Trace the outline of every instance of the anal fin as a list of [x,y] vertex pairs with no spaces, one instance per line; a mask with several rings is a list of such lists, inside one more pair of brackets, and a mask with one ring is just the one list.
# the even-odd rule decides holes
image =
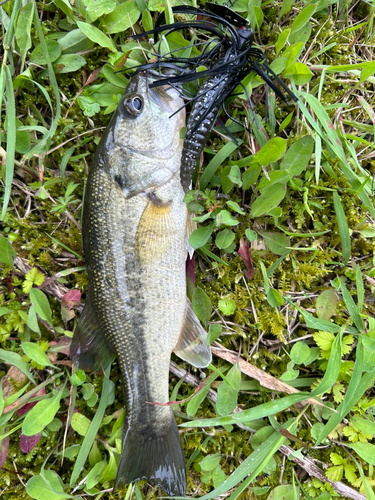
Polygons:
[[175,354],[185,361],[186,361],[198,368],[205,368],[211,363],[212,355],[210,348],[207,344],[207,334],[200,323],[192,308],[191,302],[188,299],[185,320],[178,343],[174,349]]
[[108,365],[114,359],[115,355],[105,338],[100,328],[98,319],[92,304],[91,298],[90,287],[87,293],[86,303],[78,321],[76,329],[74,333],[70,350],[70,355],[74,361],[78,361],[79,368],[95,371],[103,371]]

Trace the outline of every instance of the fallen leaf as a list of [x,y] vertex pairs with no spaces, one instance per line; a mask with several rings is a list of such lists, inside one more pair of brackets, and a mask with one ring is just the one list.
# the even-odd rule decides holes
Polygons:
[[42,436],[42,432],[39,433],[32,436],[26,436],[21,433],[20,438],[20,448],[23,453],[29,453],[37,444],[40,440]]
[[0,468],[2,468],[7,458],[9,450],[9,436],[7,436],[0,440]]
[[246,268],[246,271],[244,271],[244,276],[249,280],[253,279],[254,272],[252,260],[250,252],[248,247],[243,239],[240,239],[240,246],[238,251],[238,255],[240,256],[244,263]]
[[73,307],[79,304],[81,297],[81,292],[76,289],[68,291],[63,297],[61,304],[61,315],[63,320],[65,324],[69,321],[75,317],[75,313]]

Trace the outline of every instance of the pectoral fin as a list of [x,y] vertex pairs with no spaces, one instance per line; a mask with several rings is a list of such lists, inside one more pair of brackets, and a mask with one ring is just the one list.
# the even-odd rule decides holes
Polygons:
[[89,289],[87,293],[86,303],[78,322],[76,329],[74,333],[70,350],[70,356],[76,361],[78,361],[79,368],[95,371],[103,371],[113,359],[115,355],[105,338],[100,329],[99,322],[90,298],[91,294]]
[[185,320],[179,340],[174,350],[175,354],[185,361],[186,361],[198,368],[202,368],[206,367],[211,363],[212,357],[211,351],[206,341],[207,337],[206,333],[192,309],[192,305],[188,299]]

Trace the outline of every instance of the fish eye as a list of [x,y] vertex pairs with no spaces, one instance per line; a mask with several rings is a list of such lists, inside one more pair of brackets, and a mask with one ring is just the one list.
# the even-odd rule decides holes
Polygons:
[[144,105],[143,98],[138,95],[134,95],[136,96],[132,96],[125,99],[124,104],[125,111],[132,116],[135,116],[141,113],[143,109]]

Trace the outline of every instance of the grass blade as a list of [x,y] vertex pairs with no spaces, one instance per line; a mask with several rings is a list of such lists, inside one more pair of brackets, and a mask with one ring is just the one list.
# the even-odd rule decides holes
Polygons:
[[334,205],[341,242],[342,249],[342,253],[344,260],[344,266],[348,263],[351,253],[351,245],[349,229],[347,221],[343,207],[339,196],[337,192],[333,192],[333,197]]
[[6,108],[7,110],[7,149],[5,171],[5,189],[2,209],[1,220],[3,220],[9,203],[14,170],[15,149],[16,141],[16,124],[14,92],[10,70],[8,66],[5,69],[5,82],[7,102]]
[[[210,500],[226,493],[231,489],[236,486],[247,476],[250,475],[245,481],[251,483],[264,468],[272,457],[280,447],[286,441],[286,437],[276,431],[260,446],[252,452],[230,476],[217,488],[200,498],[200,500]],[[298,423],[293,419],[292,423],[288,422],[281,427],[293,434]]]
[[104,373],[102,389],[99,405],[91,424],[85,436],[78,454],[71,477],[70,484],[71,488],[75,484],[87,459],[103,418],[107,405],[110,381],[109,378],[111,364],[109,364]]
[[243,141],[237,140],[238,143],[230,142],[225,145],[214,157],[207,166],[204,171],[200,179],[200,189],[203,190],[205,189],[211,180],[215,173],[218,168],[230,154],[241,145]]
[[356,306],[352,297],[347,289],[342,277],[340,277],[341,289],[343,298],[346,306],[348,310],[349,314],[360,333],[364,328],[363,321],[358,310],[357,306]]
[[364,295],[364,287],[362,274],[359,266],[357,266],[356,273],[356,283],[357,299],[358,303],[357,306],[359,313],[360,314],[361,314],[363,309]]
[[207,419],[201,419],[180,424],[180,427],[205,427],[231,425],[241,423],[245,423],[272,415],[282,411],[310,397],[310,393],[301,393],[289,395],[278,400],[271,401],[249,409],[234,414],[229,416]]
[[319,184],[320,174],[321,165],[322,147],[322,142],[321,137],[317,134],[315,137],[315,144],[316,142],[315,149],[315,178],[317,186]]
[[342,337],[345,325],[341,330],[336,336],[332,346],[328,363],[324,376],[317,388],[311,392],[311,396],[316,396],[328,390],[336,383],[339,373],[341,364],[342,352]]

